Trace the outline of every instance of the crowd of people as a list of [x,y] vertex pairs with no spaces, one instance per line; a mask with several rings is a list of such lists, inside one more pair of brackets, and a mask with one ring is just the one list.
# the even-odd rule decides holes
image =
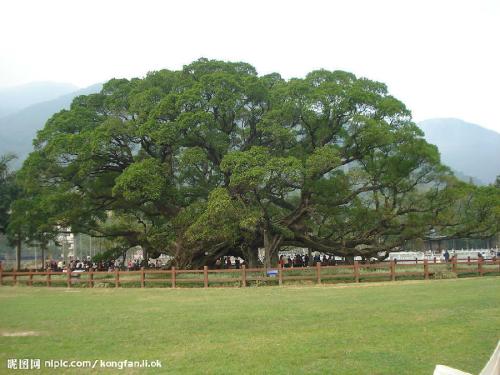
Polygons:
[[244,263],[244,260],[239,258],[235,258],[234,261],[234,266],[230,256],[224,256],[219,258],[218,258],[215,263],[215,268],[218,269],[232,269],[234,268],[239,270]]
[[48,260],[45,265],[45,269],[50,270],[53,272],[61,272],[68,269],[68,268],[72,271],[87,271],[91,268],[96,268],[97,264],[89,259],[71,259],[67,262],[63,260],[56,261],[58,260]]
[[336,261],[334,256],[323,255],[317,254],[312,257],[312,263],[310,257],[306,253],[305,255],[295,254],[295,256],[281,255],[279,261],[279,263],[282,267],[287,268],[303,267],[315,265],[320,262],[322,266],[331,266],[336,265]]
[[[143,262],[139,259],[130,259],[126,264],[126,268],[130,271],[133,271],[140,270],[143,264]],[[147,268],[162,269],[165,265],[158,259],[150,259],[148,263]]]
[[[90,257],[82,259],[77,258],[66,261],[62,260],[50,260],[46,262],[45,269],[55,272],[61,272],[69,269],[73,272],[82,272],[91,270],[96,271],[113,271],[117,268],[121,270],[138,271],[143,266],[143,262],[139,259],[133,259],[123,262],[119,260],[97,261],[92,261]],[[315,265],[319,262],[322,266],[335,265],[336,263],[334,256],[322,255],[315,255],[310,264],[310,259],[308,255],[294,254],[289,255],[281,255],[279,258],[279,265],[284,268],[290,268],[305,267]],[[246,263],[243,259],[236,257],[224,256],[216,259],[215,266],[216,269],[239,269]],[[157,259],[148,261],[148,268],[162,269],[165,265]]]
[[[279,258],[279,265],[284,268],[292,268],[312,266],[318,264],[316,263],[321,263],[322,266],[327,266],[336,265],[336,261],[334,256],[323,255],[317,254],[313,257],[310,258],[307,254],[303,255],[299,254],[292,254],[288,255],[281,255]],[[224,256],[217,259],[215,263],[215,269],[240,269],[243,264],[244,264],[244,260],[237,257]],[[234,261],[231,259],[234,258]]]
[[[53,272],[61,272],[69,269],[73,272],[81,272],[93,270],[94,271],[113,271],[117,268],[124,271],[126,269],[130,271],[140,270],[142,263],[140,259],[130,260],[124,263],[120,260],[92,261],[90,257],[82,259],[76,258],[75,259],[71,258],[67,262],[63,260],[50,260],[46,262],[45,269],[50,270]],[[163,267],[163,264],[158,260],[151,260],[148,264],[148,268],[154,268],[158,269]]]

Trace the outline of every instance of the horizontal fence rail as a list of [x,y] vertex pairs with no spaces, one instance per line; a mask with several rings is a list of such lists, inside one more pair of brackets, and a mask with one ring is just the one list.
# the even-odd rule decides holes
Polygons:
[[394,261],[369,264],[361,264],[356,261],[350,265],[339,265],[325,266],[318,263],[314,267],[282,268],[247,268],[243,265],[240,269],[209,269],[205,266],[202,270],[179,270],[174,267],[168,270],[142,269],[138,271],[106,271],[66,272],[38,271],[6,272],[0,268],[0,286],[11,285],[85,287],[91,288],[96,287],[168,287],[175,288],[184,286],[193,287],[245,287],[251,285],[283,285],[288,282],[333,283],[376,281],[393,281],[405,279],[422,279],[455,277],[493,274],[500,275],[500,260],[484,261],[458,260],[454,258],[448,263],[436,263],[428,260],[418,261]]

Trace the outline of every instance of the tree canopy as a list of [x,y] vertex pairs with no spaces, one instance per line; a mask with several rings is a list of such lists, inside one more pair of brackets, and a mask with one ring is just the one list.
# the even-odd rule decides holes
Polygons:
[[[113,79],[106,83],[100,93],[77,97],[69,109],[56,113],[38,133],[34,142],[35,148],[19,173],[19,180],[24,190],[23,212],[44,217],[29,233],[47,233],[70,227],[73,231],[116,239],[123,248],[139,245],[153,258],[163,253],[173,256],[178,266],[195,266],[211,263],[221,255],[238,255],[255,265],[258,248],[265,248],[267,265],[276,263],[279,249],[284,246],[299,246],[343,256],[374,256],[402,245],[406,240],[422,237],[431,228],[441,228],[451,236],[460,232],[486,236],[498,232],[498,187],[477,193],[477,188],[458,182],[441,162],[437,148],[427,143],[404,104],[389,94],[386,85],[342,71],[316,70],[301,79],[284,80],[278,73],[260,76],[250,64],[199,59],[178,71],[163,70],[150,73],[142,79]],[[489,205],[490,212],[480,212]]]

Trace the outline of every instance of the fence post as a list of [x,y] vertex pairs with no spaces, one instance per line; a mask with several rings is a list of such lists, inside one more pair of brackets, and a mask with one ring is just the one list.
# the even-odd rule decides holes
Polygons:
[[358,261],[354,261],[354,270],[355,282],[358,283],[359,283],[359,266]]
[[470,261],[470,256],[469,255],[467,259],[467,263],[469,266],[471,262]]
[[280,262],[278,270],[279,284],[281,287],[283,283],[283,272],[282,265]]
[[17,270],[13,270],[13,284],[15,287],[18,283],[17,282]]
[[29,274],[29,286],[33,286],[33,271],[31,270]]
[[0,262],[0,286],[4,285],[3,284],[3,268],[1,260]]
[[119,286],[119,272],[118,267],[115,267],[115,288],[118,288]]
[[141,288],[144,288],[145,286],[145,272],[144,267],[141,267]]
[[242,283],[242,287],[246,287],[246,266],[244,265],[242,265],[241,272]]
[[204,272],[204,288],[208,288],[208,267],[206,266],[205,265],[203,270]]
[[93,288],[94,286],[94,281],[93,276],[94,276],[93,272],[93,268],[91,267],[89,270],[89,279],[90,287]]
[[171,274],[172,280],[171,285],[172,283],[172,288],[176,288],[176,270],[174,266],[173,265],[171,269],[172,273]]
[[71,286],[71,270],[68,266],[67,271],[67,287],[70,288]]
[[320,284],[321,284],[321,262],[317,262],[316,265],[316,271],[317,283]]
[[396,279],[395,266],[396,268],[396,263],[393,258],[390,262],[390,269],[391,281],[395,281]]
[[452,259],[452,272],[456,273],[457,271],[457,259],[455,254]]
[[483,261],[482,262],[482,257],[478,258],[478,271],[480,276],[483,276],[483,269],[482,265]]
[[426,259],[424,259],[424,279],[427,280],[429,279],[429,275],[428,260]]
[[433,259],[433,263],[436,264],[437,262],[437,260],[435,256]]
[[52,286],[51,285],[51,269],[49,268],[48,272],[47,270],[46,282],[48,287]]

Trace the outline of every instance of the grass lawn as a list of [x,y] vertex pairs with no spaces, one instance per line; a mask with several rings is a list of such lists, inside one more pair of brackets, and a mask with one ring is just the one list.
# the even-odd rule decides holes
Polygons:
[[[443,364],[476,374],[485,364],[500,337],[500,277],[376,283],[340,286],[188,289],[83,289],[11,287],[0,287],[0,374],[8,373],[7,358],[41,358],[43,373],[113,373],[113,370],[57,370],[44,368],[43,361],[53,359],[76,360],[161,360],[162,368],[149,373],[258,374],[431,374],[436,364]],[[122,374],[149,372],[142,369],[114,370]],[[31,332],[31,336],[15,336],[23,332]]]

